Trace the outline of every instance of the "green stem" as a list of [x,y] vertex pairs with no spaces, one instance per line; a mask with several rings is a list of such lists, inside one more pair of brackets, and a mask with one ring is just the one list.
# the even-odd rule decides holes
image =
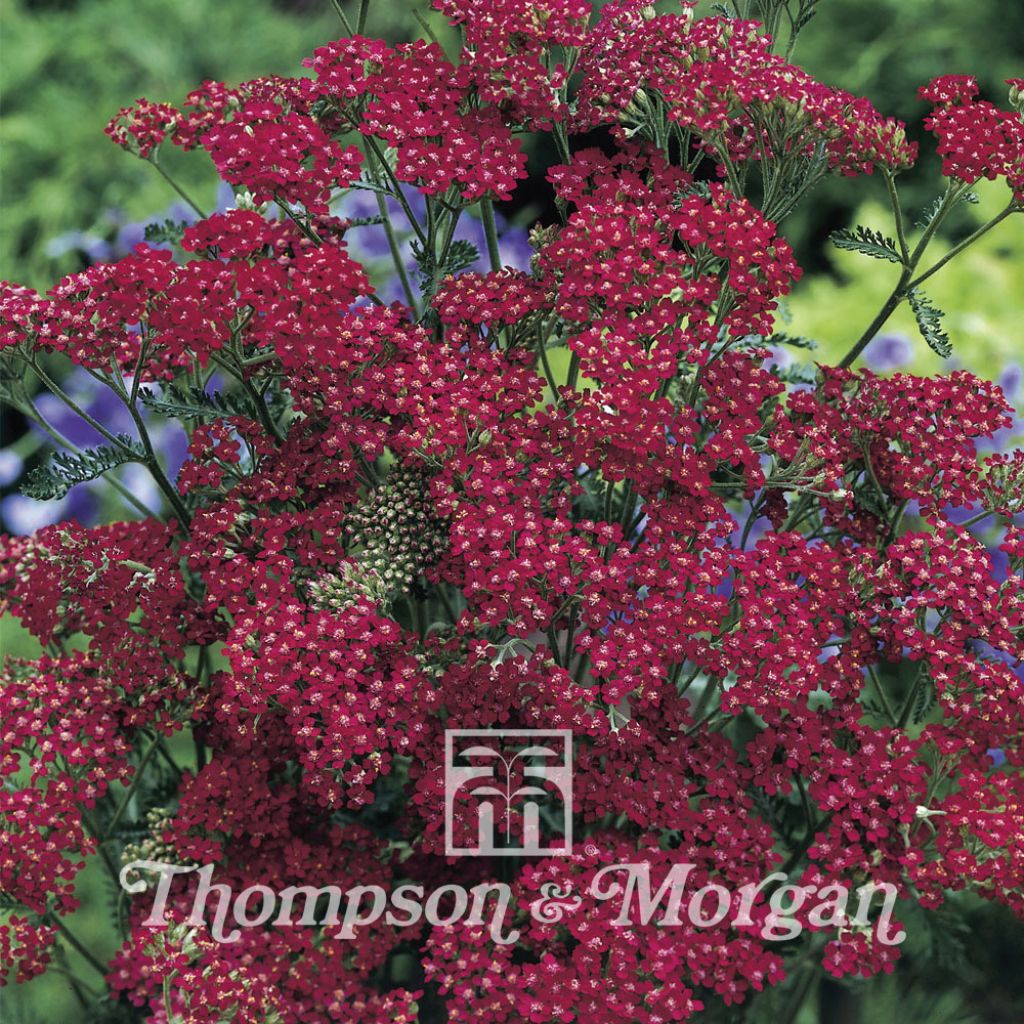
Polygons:
[[579,354],[574,350],[570,359],[569,369],[567,377],[567,386],[570,390],[575,391],[578,380],[580,363]]
[[[444,233],[442,239],[440,254],[435,258],[433,279],[430,286],[430,296],[435,295],[440,285],[441,278],[440,273],[447,264],[454,237],[461,211],[452,209],[442,202],[442,210],[446,212]],[[433,220],[435,243],[436,239],[437,228],[441,221],[440,217]],[[428,211],[431,207],[428,199]]]
[[[81,456],[84,452],[44,419],[33,404],[29,402],[28,406],[18,406],[23,414],[34,422],[59,445]],[[104,482],[108,484],[130,505],[147,518],[157,518],[156,514],[149,508],[109,472],[103,476]]]
[[967,529],[994,514],[992,511],[983,511],[970,519],[961,524],[960,524],[962,528]]
[[426,36],[448,57],[447,53],[433,30],[421,12],[414,9],[412,12],[415,19],[423,30]]
[[388,212],[385,196],[379,191],[375,193],[379,212],[382,218],[384,231],[394,265],[400,281],[407,303],[418,318],[420,312],[416,298],[410,283],[405,265],[401,255],[397,237]]
[[807,836],[813,835],[814,819],[809,798],[804,780],[802,776],[798,774],[795,777],[807,828]]
[[49,377],[36,360],[32,359],[29,363],[33,370],[45,386],[77,415],[112,445],[122,450],[137,454],[132,448],[124,444],[120,438],[110,432],[100,423],[87,413]]
[[158,732],[154,732],[155,738],[154,742],[156,743],[159,753],[171,771],[178,776],[182,775],[182,770],[168,751],[162,736]]
[[486,198],[480,200],[480,206],[491,269],[496,272],[502,270],[502,263],[501,259],[492,200]]
[[107,825],[101,842],[108,842],[112,837],[115,829],[135,794],[144,772],[146,766],[158,749],[158,739],[151,742],[141,759],[128,789]]
[[1017,212],[1019,208],[1011,204],[997,215],[955,246],[944,256],[925,272],[909,283],[908,290],[917,287],[943,267],[951,260],[979,239],[1012,213]]
[[881,549],[886,550],[896,537],[905,511],[908,504],[908,499],[903,499],[897,508],[889,527]]
[[453,626],[458,621],[459,615],[452,603],[446,591],[446,585],[442,583],[437,587],[436,592]]
[[905,267],[896,285],[879,312],[864,331],[860,337],[839,364],[839,368],[847,368],[852,365],[901,303],[906,293],[906,286],[910,279],[912,268]]
[[887,716],[894,725],[897,723],[897,719],[883,688],[877,674],[872,665],[867,665],[867,671],[875,690],[878,694],[881,700]]
[[552,393],[552,397],[556,404],[561,400],[557,388],[556,380],[548,358],[545,333],[542,327],[538,327],[538,349],[545,376]]
[[333,6],[349,36],[354,36],[356,34],[344,11],[340,0],[331,0]]
[[554,129],[552,134],[561,160],[567,164],[571,161],[571,153],[568,141],[568,135],[564,123],[560,121],[554,125]]
[[709,706],[713,696],[717,692],[718,680],[713,676],[708,676],[703,690],[693,711],[693,716],[697,725],[702,724],[702,720],[705,712]]
[[126,400],[125,405],[134,422],[145,452],[145,464],[159,487],[167,498],[177,517],[183,529],[188,533],[190,521],[190,516],[185,506],[173,485],[167,477],[159,463],[145,424],[134,403]]
[[152,165],[172,188],[194,211],[198,215],[200,219],[206,219],[207,215],[203,210],[177,183],[164,169],[160,164],[158,159],[155,154],[148,159]]
[[85,998],[85,993],[94,1000],[99,1000],[104,995],[101,991],[89,985],[75,975],[67,967],[51,963],[47,968],[47,972],[54,971],[66,977],[73,990],[77,1000],[83,1008],[88,1008],[88,1002]]
[[897,722],[897,727],[901,729],[905,728],[908,722],[922,682],[925,677],[924,668],[924,661],[918,663],[917,671],[908,697]]
[[806,1002],[816,975],[810,962],[803,962],[793,970],[793,977],[797,979],[786,1006],[778,1020],[778,1024],[794,1024]]
[[162,996],[165,1014],[168,1024],[174,1024],[176,1017],[172,1010],[171,993],[171,988],[172,976],[165,976],[162,982]]
[[55,926],[61,935],[76,952],[105,979],[107,972],[106,968],[70,930],[56,913],[51,911],[44,917]]
[[701,672],[701,667],[696,665],[692,672],[683,683],[679,686],[679,679],[684,663],[680,663],[677,667],[678,671],[675,672],[675,684],[678,696],[685,694]]
[[422,246],[427,244],[427,238],[413,213],[398,181],[386,160],[375,138],[371,136],[364,136],[366,145],[372,153],[377,171],[382,171],[389,180],[391,192],[402,207],[411,227],[416,234]]
[[906,236],[904,219],[897,189],[895,183],[895,177],[891,171],[886,170],[883,176],[885,180],[894,217],[898,242],[904,265],[909,261],[910,254]]
[[951,183],[938,210],[928,225],[914,250],[905,261],[898,281],[878,313],[839,364],[840,368],[848,368],[856,360],[901,303],[912,288],[941,265],[942,261],[926,274],[913,282],[913,274],[939,226],[967,189],[967,185],[957,190]]
[[323,241],[316,231],[291,208],[289,203],[275,194],[275,201],[279,208],[286,214],[305,236],[317,246],[322,246]]
[[241,350],[239,346],[239,351],[231,354],[234,360],[234,365],[214,356],[213,361],[237,379],[251,401],[259,419],[265,430],[279,443],[285,441],[285,436],[272,418],[263,397],[253,386],[250,380],[246,377],[242,362]]

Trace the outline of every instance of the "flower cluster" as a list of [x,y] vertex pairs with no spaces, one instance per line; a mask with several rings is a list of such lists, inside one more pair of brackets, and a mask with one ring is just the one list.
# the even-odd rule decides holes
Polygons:
[[580,127],[604,124],[620,124],[627,135],[641,131],[652,110],[662,105],[667,123],[695,136],[706,149],[723,160],[723,173],[730,163],[769,159],[795,147],[804,148],[811,161],[823,152],[829,166],[846,174],[870,173],[875,166],[900,170],[914,163],[916,147],[907,142],[903,125],[879,114],[868,101],[819,82],[772,51],[772,42],[756,23],[717,18],[694,20],[692,3],[686,3],[681,14],[655,15],[652,8],[634,0],[624,0],[606,6],[602,20],[581,51],[580,68],[586,79],[580,93]]
[[[921,98],[931,103],[934,109],[925,124],[938,140],[938,153],[943,159],[943,174],[969,185],[985,178],[992,180],[1003,177],[1017,200],[1024,202],[1024,115],[1020,110],[1004,111],[991,103],[977,99],[979,91],[976,81],[970,76],[948,75],[934,80],[920,91]],[[1008,84],[1019,93],[1019,80],[1010,80]]]
[[[468,921],[444,925],[381,919],[340,937],[327,926],[252,925],[230,944],[190,914],[197,877],[175,877],[165,929],[150,929],[141,895],[110,924],[122,946],[102,972],[109,998],[154,1021],[319,1021],[658,1022],[721,1017],[773,986],[803,984],[793,964],[813,961],[835,977],[895,970],[898,953],[877,921],[794,911],[807,934],[772,936],[769,876],[782,869],[819,890],[876,881],[929,910],[960,889],[1023,911],[1024,604],[1021,453],[982,454],[1014,421],[1001,388],[960,369],[938,377],[884,376],[852,364],[900,300],[911,301],[927,341],[940,345],[939,313],[919,295],[930,229],[916,251],[862,237],[855,243],[904,267],[894,299],[842,365],[787,374],[775,362],[777,307],[802,276],[781,221],[821,176],[881,171],[890,186],[915,157],[900,125],[788,63],[754,22],[655,14],[632,0],[605,5],[598,17],[583,0],[437,2],[462,29],[466,47],[453,61],[435,44],[344,38],[315,51],[307,78],[204,84],[179,108],[143,101],[115,117],[110,135],[145,160],[167,143],[206,150],[235,204],[181,228],[169,247],[147,246],[63,280],[44,296],[10,283],[0,290],[0,386],[36,423],[38,387],[67,404],[86,431],[29,476],[28,493],[52,499],[102,478],[140,504],[118,475],[124,465],[149,475],[153,506],[133,521],[86,526],[70,521],[0,542],[0,596],[47,652],[34,661],[8,660],[0,680],[0,879],[4,893],[0,953],[27,980],[70,935],[76,875],[87,857],[109,872],[141,855],[176,865],[212,864],[224,886],[452,887],[466,879],[510,884],[512,947]],[[446,807],[444,745],[448,729],[570,729],[575,740],[575,847],[567,856],[453,859],[478,833],[481,794],[463,792]],[[694,888],[754,889],[745,921],[620,927],[599,899],[545,920],[528,911],[548,891],[582,894],[605,867],[643,863],[657,876],[688,865]],[[1020,119],[978,102],[970,80],[947,77],[927,89],[946,173],[963,184],[1001,174],[1020,192]],[[525,131],[550,135],[552,218],[532,231],[530,258],[503,265],[494,206],[526,175]],[[62,363],[108,389],[118,415],[78,403],[59,384]],[[558,830],[508,797],[508,830]],[[378,292],[370,260],[390,255],[401,288]],[[487,262],[464,229],[474,207]],[[180,466],[153,439],[175,432]]]

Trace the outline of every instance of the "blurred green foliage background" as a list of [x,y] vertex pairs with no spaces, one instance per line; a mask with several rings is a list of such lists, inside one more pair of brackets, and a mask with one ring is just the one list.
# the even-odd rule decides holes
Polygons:
[[[59,252],[48,243],[72,230],[111,238],[120,222],[159,217],[176,196],[152,169],[108,142],[102,128],[117,109],[139,96],[176,102],[206,77],[234,81],[269,73],[298,74],[302,57],[342,31],[330,0],[0,0],[1,171],[3,216],[0,226],[0,276],[41,288],[84,265],[73,245]],[[938,166],[919,123],[927,108],[916,99],[916,88],[939,73],[970,73],[979,77],[984,98],[1005,102],[1004,78],[1024,74],[1024,4],[1015,0],[821,0],[818,15],[801,39],[794,58],[823,80],[866,95],[883,111],[907,120],[911,136],[923,142],[920,166],[900,180],[907,209],[925,208],[940,189]],[[848,985],[838,996],[828,984],[799,1017],[799,1024],[889,1024],[1019,1024],[1024,1017],[1024,942],[1019,924],[1000,911],[958,897],[937,925],[914,919],[901,969],[894,977]],[[808,207],[784,226],[809,273],[789,302],[790,332],[810,335],[823,343],[817,358],[827,361],[845,351],[881,303],[896,270],[828,245],[827,232],[855,221],[890,231],[881,181],[839,179],[820,187]],[[1024,357],[1024,218],[1017,216],[933,280],[928,294],[948,311],[955,362],[993,380]],[[59,977],[51,976],[0,994],[0,1019],[6,1024],[78,1022],[76,1004]],[[102,957],[112,952],[106,891],[89,870],[79,886],[84,906],[72,923]],[[394,39],[419,35],[411,0],[371,0],[369,32]],[[165,159],[175,176],[205,205],[212,207],[216,180],[203,155],[172,152]],[[943,244],[952,245],[1006,201],[1002,185],[981,189],[981,203],[952,219]],[[902,310],[887,328],[912,338],[912,368],[933,373],[940,363],[918,339],[908,312]],[[32,655],[35,643],[9,620],[0,623],[0,646],[6,654]],[[774,997],[763,1003],[764,1020],[778,1019]]]
[[[69,230],[102,229],[110,210],[120,210],[129,219],[154,215],[165,208],[174,195],[150,167],[119,150],[102,132],[115,111],[140,96],[176,102],[203,79],[241,80],[269,73],[294,73],[302,56],[333,32],[338,19],[328,3],[299,12],[258,0],[91,0],[64,2],[0,0],[3,4],[3,114],[0,131],[3,159],[4,218],[0,248],[0,275],[39,287],[48,285],[56,275],[78,269],[72,252],[59,259],[47,256],[46,241]],[[213,180],[202,159],[183,162],[175,171],[198,192],[212,199]]]
[[[140,96],[177,103],[204,78],[237,81],[267,73],[298,74],[302,57],[343,30],[328,0],[0,0],[3,35],[0,165],[4,210],[0,228],[0,276],[42,289],[84,264],[73,244],[54,245],[54,239],[76,231],[111,239],[122,223],[158,217],[176,196],[154,170],[111,144],[102,129],[117,109]],[[911,136],[923,142],[919,166],[900,179],[906,209],[925,208],[937,192],[937,161],[920,123],[927,107],[916,98],[916,88],[938,73],[959,72],[977,75],[985,98],[1003,102],[1006,78],[1024,72],[1024,5],[1010,0],[979,0],[968,8],[956,0],[821,0],[818,16],[800,39],[795,58],[821,79],[867,96],[882,110],[907,121]],[[840,352],[849,340],[836,326],[855,330],[885,285],[877,267],[828,245],[827,232],[855,221],[887,227],[882,186],[879,181],[835,179],[819,187],[811,203],[784,225],[803,265],[828,275],[809,275],[792,302],[795,329],[822,339],[824,359]],[[972,312],[955,317],[954,343],[975,370],[996,377],[1004,360],[1016,360],[1024,347],[1020,329],[1024,217],[1011,221],[932,285],[937,303]],[[413,15],[427,0],[371,0],[370,31],[394,40],[422,32]],[[164,163],[202,204],[212,207],[216,182],[205,156],[165,147]],[[966,208],[947,230],[950,244],[971,230],[1003,192],[993,188],[983,208]],[[936,369],[937,361],[922,345],[915,345],[915,370]],[[437,31],[450,39],[438,14],[426,12]],[[906,316],[893,321],[894,329],[913,333]],[[700,0],[699,13],[714,14],[711,0]],[[673,10],[674,0],[658,0],[659,9]]]

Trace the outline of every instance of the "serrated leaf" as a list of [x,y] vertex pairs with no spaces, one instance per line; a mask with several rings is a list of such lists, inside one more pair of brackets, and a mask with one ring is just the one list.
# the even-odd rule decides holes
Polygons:
[[814,340],[805,336],[793,335],[783,332],[776,332],[767,339],[767,344],[778,346],[784,346],[811,351],[816,350],[819,344]]
[[242,394],[224,394],[218,391],[210,393],[199,387],[194,386],[184,387],[172,385],[161,395],[148,388],[140,389],[139,397],[145,407],[166,416],[187,419],[219,419],[235,417],[256,418],[257,413],[248,397]]
[[0,399],[18,408],[26,397],[24,385],[25,363],[8,350],[0,353]]
[[936,689],[931,680],[926,678],[921,686],[915,699],[912,716],[914,724],[921,724],[936,703]]
[[971,929],[956,906],[948,901],[941,906],[923,915],[928,924],[928,935],[931,961],[939,968],[949,970],[959,969],[963,965],[967,946],[972,936]]
[[875,488],[871,485],[858,488],[855,492],[855,501],[857,505],[863,508],[878,519],[884,522],[887,518],[887,510]]
[[903,260],[897,248],[897,243],[880,232],[859,225],[853,230],[845,228],[832,232],[830,239],[838,248],[857,252],[874,258],[902,264]]
[[388,187],[381,185],[371,179],[363,177],[352,183],[349,187],[355,190],[364,190],[382,194],[389,197],[392,193]]
[[801,0],[793,27],[793,35],[797,34],[810,22],[817,12],[817,6],[818,0]]
[[913,288],[907,297],[922,336],[930,348],[943,358],[948,358],[952,353],[952,346],[949,338],[942,326],[943,311],[934,306],[919,288]]
[[185,230],[189,226],[187,221],[177,221],[168,219],[161,222],[156,222],[146,225],[144,231],[144,237],[146,241],[155,244],[166,244],[179,245]]
[[809,367],[798,364],[794,364],[774,371],[776,377],[784,383],[791,384],[814,384],[817,372],[813,366]]
[[425,291],[431,291],[436,284],[445,277],[461,272],[479,260],[480,254],[476,246],[466,240],[457,240],[452,242],[443,262],[438,262],[433,254],[426,250],[416,240],[412,244],[411,249],[419,271],[421,288]]
[[122,447],[107,445],[85,450],[80,454],[61,452],[53,455],[48,464],[31,469],[21,491],[28,497],[43,501],[63,498],[71,488],[80,483],[90,481],[119,466],[144,460],[145,454],[140,443],[125,435],[117,435]]
[[698,196],[708,200],[711,196],[711,188],[707,182],[700,180],[696,180],[677,191],[674,196],[674,204],[677,208],[687,199],[693,196]]
[[869,698],[861,697],[860,704],[864,711],[878,718],[885,718],[884,710],[879,703]]
[[[916,222],[915,226],[922,228],[928,228],[938,215],[946,200],[946,196],[942,195],[937,197],[932,203],[929,208],[923,211],[920,219]],[[958,202],[964,202],[975,205],[981,201],[975,192],[969,191],[959,197]]]
[[344,222],[346,229],[355,227],[372,226],[380,226],[385,222],[385,218],[379,215],[355,218],[346,218]]

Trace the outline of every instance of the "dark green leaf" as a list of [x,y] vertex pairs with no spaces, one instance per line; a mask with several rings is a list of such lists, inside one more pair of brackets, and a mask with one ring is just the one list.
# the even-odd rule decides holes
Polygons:
[[817,14],[817,6],[818,0],[800,0],[800,2],[793,26],[793,34],[795,35],[801,31],[812,19]]
[[833,232],[830,236],[833,243],[839,248],[864,254],[874,258],[896,263],[903,263],[895,241],[872,229],[859,225],[854,229],[841,229]]
[[153,244],[166,244],[179,245],[185,230],[188,226],[188,221],[177,221],[169,219],[161,222],[156,222],[146,225],[144,232],[145,240]]
[[886,508],[873,483],[857,488],[854,493],[857,506],[863,508],[878,519],[884,522],[888,517]]
[[800,384],[814,384],[817,372],[815,367],[799,364],[795,364],[775,370],[775,374],[783,383]]
[[949,338],[942,326],[943,311],[934,306],[920,289],[913,288],[908,295],[908,301],[914,313],[920,332],[930,348],[943,358],[948,358],[952,353],[952,346]]
[[793,335],[783,332],[779,332],[770,336],[767,340],[768,345],[780,346],[784,346],[811,351],[815,350],[819,347],[816,341],[805,336]]
[[[916,222],[916,226],[923,228],[927,228],[935,220],[944,204],[946,198],[944,195],[936,198],[928,209],[923,212],[920,219]],[[968,191],[959,198],[958,202],[965,202],[974,205],[979,203],[979,197],[975,192]]]
[[31,469],[22,488],[24,495],[38,500],[56,500],[64,497],[71,488],[77,484],[98,478],[106,472],[124,464],[143,461],[145,454],[140,443],[125,435],[118,435],[118,439],[124,447],[102,446],[86,450],[80,454],[61,452],[52,456],[49,464]]
[[480,257],[479,250],[471,243],[465,240],[456,240],[451,243],[443,263],[439,263],[434,255],[425,249],[416,240],[412,244],[412,252],[419,270],[421,288],[430,293],[443,278],[461,272],[476,262]]
[[921,724],[936,703],[936,693],[935,686],[929,678],[924,678],[920,686],[914,704],[912,717],[915,724]]
[[222,419],[238,416],[254,420],[258,414],[248,397],[243,394],[224,394],[218,391],[208,393],[199,387],[171,385],[160,395],[148,388],[141,388],[139,396],[143,405],[163,415],[183,419]]
[[385,220],[383,216],[377,215],[365,217],[345,219],[345,224],[346,228],[369,226],[378,226],[383,224]]

